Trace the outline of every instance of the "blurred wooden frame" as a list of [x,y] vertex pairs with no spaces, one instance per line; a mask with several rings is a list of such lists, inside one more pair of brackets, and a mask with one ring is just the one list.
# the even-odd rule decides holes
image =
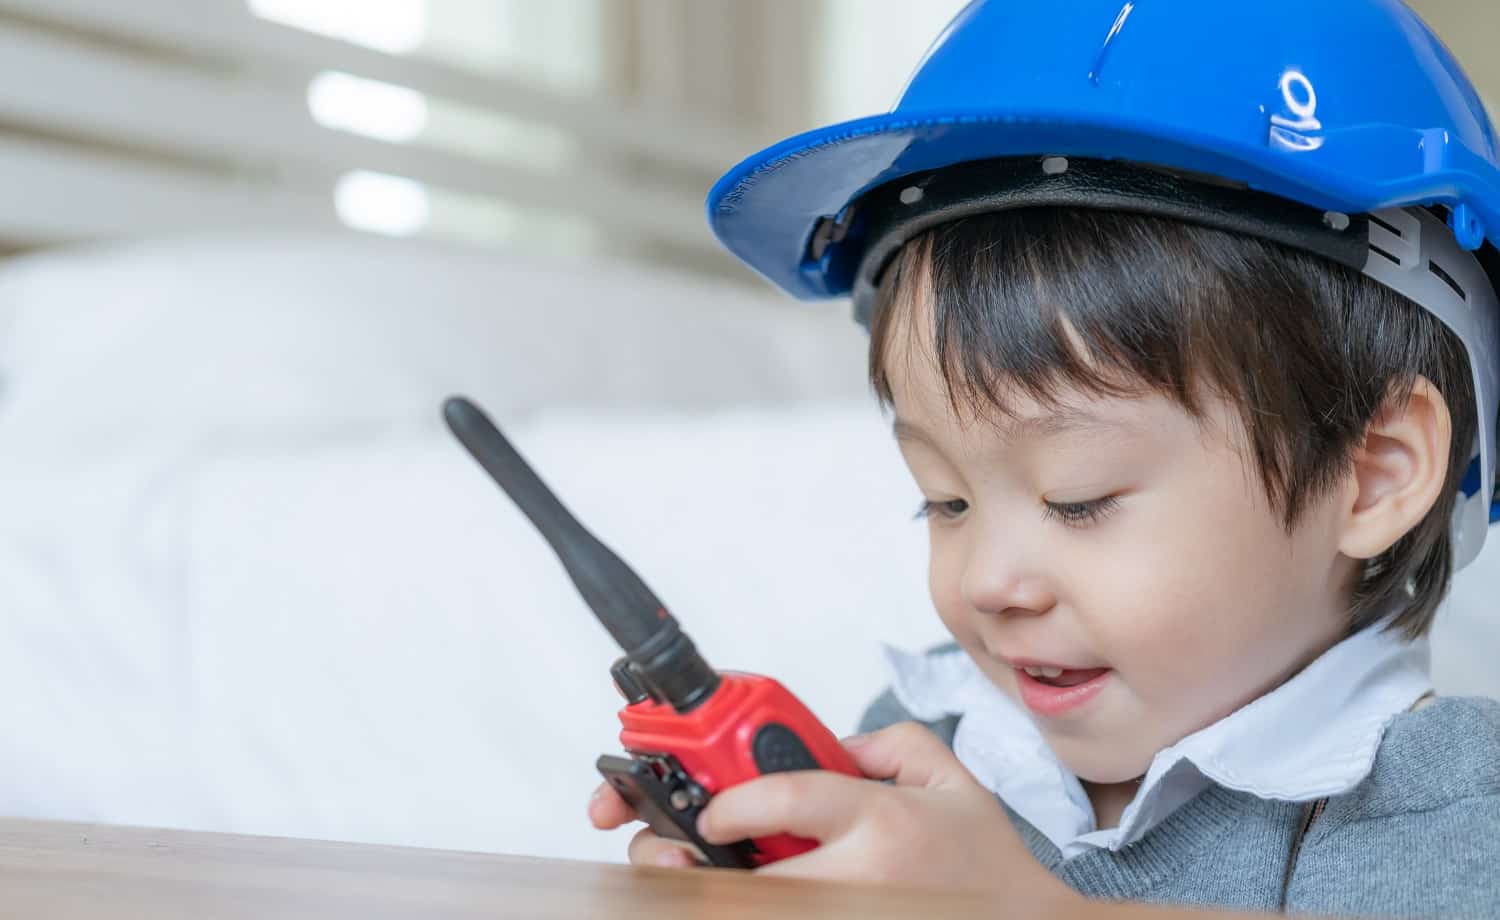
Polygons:
[[[233,227],[337,226],[332,190],[338,177],[354,169],[398,175],[449,191],[583,218],[611,234],[708,258],[716,252],[701,211],[706,180],[759,145],[763,138],[733,124],[552,92],[513,78],[495,77],[425,59],[389,54],[260,20],[239,0],[0,0],[0,248],[11,250],[71,242]],[[691,181],[642,185],[628,170],[592,169],[582,173],[547,172],[444,149],[382,141],[322,126],[310,116],[306,90],[314,75],[330,69],[403,86],[440,98],[542,125],[577,139],[601,164],[645,162]]]
[[[808,0],[605,0],[611,94],[641,102],[580,97],[425,59],[384,53],[258,19],[243,0],[0,0],[0,253],[63,243],[234,227],[337,226],[332,190],[339,176],[356,169],[392,174],[464,196],[579,218],[603,231],[625,253],[722,271],[735,269],[710,238],[700,204],[712,178],[748,153],[804,125],[822,4]],[[306,88],[317,73],[331,70],[408,87],[438,99],[508,116],[575,140],[586,153],[586,168],[553,171],[431,146],[386,142],[322,126],[309,113]],[[1413,0],[1492,93],[1500,86],[1500,65],[1489,55],[1500,21],[1488,0]]]

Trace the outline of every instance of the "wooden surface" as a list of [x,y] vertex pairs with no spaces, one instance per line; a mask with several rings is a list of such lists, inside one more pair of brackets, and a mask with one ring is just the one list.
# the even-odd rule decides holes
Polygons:
[[726,870],[667,870],[471,853],[123,827],[0,819],[0,915],[78,920],[97,918],[256,918],[511,917],[565,918],[808,917],[889,918],[1002,917],[1053,918],[1204,917],[1208,914],[1098,903],[1069,908],[1024,894],[1008,898],[774,879]]

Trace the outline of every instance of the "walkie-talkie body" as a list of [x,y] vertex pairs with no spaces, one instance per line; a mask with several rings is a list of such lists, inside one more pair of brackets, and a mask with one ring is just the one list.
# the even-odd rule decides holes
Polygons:
[[590,607],[624,652],[610,672],[627,705],[620,712],[622,744],[629,757],[601,756],[598,769],[659,835],[692,842],[713,865],[752,868],[815,848],[816,842],[781,834],[718,847],[700,839],[695,819],[716,792],[769,773],[806,769],[828,769],[858,777],[853,760],[837,739],[799,700],[772,678],[736,672],[717,672],[710,668],[664,605],[623,561],[582,527],[547,488],[482,411],[467,400],[456,396],[444,404],[444,416],[453,433],[547,539]]

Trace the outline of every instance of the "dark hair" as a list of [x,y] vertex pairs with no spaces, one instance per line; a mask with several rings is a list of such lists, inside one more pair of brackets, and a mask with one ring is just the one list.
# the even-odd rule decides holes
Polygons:
[[1456,493],[1476,436],[1473,383],[1463,345],[1435,316],[1382,285],[1344,266],[1279,244],[1163,218],[1087,209],[1037,208],[971,216],[937,226],[905,244],[884,272],[872,317],[869,378],[883,405],[893,403],[883,357],[898,317],[911,315],[919,290],[931,293],[934,353],[953,410],[1009,412],[1001,392],[1009,386],[1047,405],[1065,385],[1107,396],[1159,391],[1201,419],[1200,394],[1220,393],[1237,405],[1249,448],[1272,507],[1291,531],[1308,505],[1346,476],[1371,420],[1389,399],[1407,399],[1419,374],[1441,391],[1452,414],[1452,442],[1445,490],[1426,517],[1385,552],[1365,563],[1349,600],[1350,634],[1391,615],[1389,626],[1414,639],[1427,631],[1452,578],[1453,554],[1449,529]]

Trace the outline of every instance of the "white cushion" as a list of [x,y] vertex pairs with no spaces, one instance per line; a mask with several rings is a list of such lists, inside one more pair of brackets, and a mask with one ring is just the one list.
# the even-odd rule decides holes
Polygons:
[[198,236],[44,254],[13,263],[0,272],[0,363],[7,387],[0,408],[0,442],[96,450],[105,445],[212,431],[329,430],[429,417],[444,396],[464,389],[508,416],[557,405],[701,407],[736,403],[862,397],[864,341],[844,309],[793,304],[772,295],[623,266],[538,261],[484,251],[334,233],[246,234]]

